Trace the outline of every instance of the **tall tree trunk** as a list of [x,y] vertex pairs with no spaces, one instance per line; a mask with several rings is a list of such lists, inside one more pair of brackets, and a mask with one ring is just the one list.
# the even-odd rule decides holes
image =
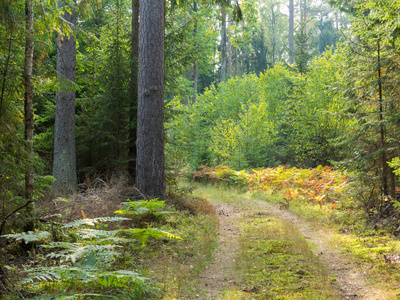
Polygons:
[[26,35],[25,53],[24,72],[25,98],[24,106],[25,122],[25,138],[27,157],[28,157],[25,176],[25,199],[29,201],[33,201],[34,188],[33,165],[33,136],[34,124],[33,101],[33,82],[32,78],[33,68],[33,61],[34,43],[33,39],[34,35],[33,18],[33,0],[25,0]]
[[289,64],[293,64],[294,60],[294,0],[289,0]]
[[380,126],[380,139],[382,152],[381,156],[382,172],[382,186],[384,195],[389,195],[388,180],[388,169],[389,167],[387,163],[386,153],[385,146],[386,148],[385,136],[385,132],[383,124],[383,93],[381,75],[381,58],[380,47],[380,43],[378,40],[377,47],[378,72],[378,78],[379,100],[379,119],[381,123]]
[[231,38],[229,27],[230,29],[230,22],[228,19],[227,26],[227,68],[228,78],[230,78],[232,74],[232,46],[230,40],[230,36]]
[[275,33],[276,27],[276,17],[275,15],[274,6],[272,6],[271,13],[271,22],[272,40],[272,65],[275,66],[276,58],[276,54],[275,56],[276,50],[276,37]]
[[[193,64],[193,86],[194,92],[193,96],[192,103],[195,103],[196,101],[198,86],[198,69],[197,62],[196,60]],[[195,21],[194,25],[193,34],[195,37],[197,34],[198,25],[197,22],[197,16],[195,16]],[[196,14],[198,10],[198,6],[196,1],[194,1],[193,4],[193,12]]]
[[131,53],[131,90],[130,113],[129,118],[130,122],[129,129],[129,156],[128,171],[131,178],[135,183],[136,173],[136,159],[137,155],[136,151],[137,129],[137,116],[138,94],[138,72],[139,50],[139,14],[140,4],[139,0],[132,0],[132,18],[131,22],[132,30]]
[[221,65],[220,82],[224,82],[225,81],[226,73],[226,7],[223,5],[221,8],[221,15],[222,19],[221,24]]
[[5,94],[6,87],[6,83],[10,61],[10,60],[12,52],[11,46],[12,48],[13,34],[11,29],[10,35],[10,39],[9,37],[8,44],[7,55],[6,59],[2,76],[2,82],[0,96],[0,119],[1,121]]
[[303,0],[303,16],[304,30],[304,34],[308,33],[307,32],[307,0]]
[[[71,31],[69,38],[65,33],[59,34],[59,46],[57,56],[57,80],[61,85],[61,91],[57,93],[56,100],[56,110],[54,136],[54,150],[53,175],[56,180],[54,184],[55,189],[66,192],[72,192],[76,187],[77,182],[76,171],[75,140],[75,92],[72,86],[75,82],[76,56],[76,45],[74,36],[76,23],[76,13],[74,9],[70,13],[66,12],[63,17],[71,27]],[[58,5],[63,6],[61,2]]]
[[234,51],[235,55],[235,62],[234,66],[235,72],[235,76],[238,76],[238,62],[239,64],[238,59],[237,49],[235,47]]
[[[33,63],[34,43],[33,4],[33,0],[25,0],[25,20],[26,30],[25,49],[24,72],[24,85],[25,89],[24,98],[25,131],[24,129],[25,141],[25,148],[27,156],[27,160],[25,174],[25,187],[24,196],[28,203],[34,200],[34,185],[33,162],[33,140],[34,122],[33,99]],[[24,227],[24,231],[34,231],[34,223],[30,215]],[[32,208],[28,206],[27,210],[30,214],[32,212]]]
[[339,30],[339,18],[338,13],[335,8],[335,14],[334,12],[335,20],[335,26],[337,33]]
[[137,150],[137,162],[136,183],[139,190],[147,196],[165,198],[165,174],[164,141],[164,28],[165,4],[164,0],[141,0],[140,5],[139,55],[138,90]]

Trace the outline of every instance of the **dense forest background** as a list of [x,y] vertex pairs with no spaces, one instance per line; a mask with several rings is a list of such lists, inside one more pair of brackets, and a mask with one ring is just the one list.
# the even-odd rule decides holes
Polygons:
[[[399,34],[398,1],[313,1],[247,0],[239,2],[220,1],[212,2],[166,2],[165,27],[165,96],[167,181],[171,181],[177,170],[187,166],[192,170],[206,164],[210,166],[226,164],[237,170],[284,165],[309,168],[321,165],[331,165],[356,173],[359,179],[374,195],[395,197],[397,184],[394,171],[398,167],[399,141],[398,38]],[[74,108],[76,148],[76,167],[72,177],[83,189],[86,178],[109,178],[113,175],[125,175],[134,180],[136,113],[135,73],[137,69],[137,58],[134,54],[134,3],[120,0],[57,3],[50,1],[1,1],[0,21],[0,194],[3,218],[29,200],[37,199],[54,181],[52,177],[57,171],[55,144],[58,134],[56,120],[56,98],[64,92],[73,93],[76,98]],[[76,70],[73,79],[61,74],[56,60],[70,39],[75,43]],[[33,50],[31,74],[29,70],[27,49]],[[76,21],[68,21],[67,16],[77,13]],[[26,193],[27,186],[33,185],[34,194]],[[27,122],[32,114],[34,125]],[[33,101],[28,102],[30,90]]]

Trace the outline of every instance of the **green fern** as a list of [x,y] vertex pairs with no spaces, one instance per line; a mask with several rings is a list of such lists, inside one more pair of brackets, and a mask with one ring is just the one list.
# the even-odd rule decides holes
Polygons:
[[50,248],[56,248],[60,247],[66,249],[58,252],[53,252],[47,255],[50,258],[58,258],[62,263],[70,261],[74,263],[78,261],[86,256],[91,253],[95,253],[99,256],[103,256],[103,258],[111,261],[114,257],[120,253],[114,250],[122,247],[114,244],[98,245],[91,244],[87,245],[83,243],[63,243],[61,246],[58,242],[56,245],[52,243],[43,247]]
[[99,217],[101,218],[88,219],[90,218],[76,220],[72,222],[66,224],[61,227],[64,228],[70,228],[74,227],[76,228],[80,227],[84,225],[93,226],[101,222],[117,222],[126,220],[130,220],[128,218],[118,217]]
[[[124,253],[126,245],[133,243],[140,243],[143,247],[149,239],[157,239],[162,237],[180,239],[178,236],[155,228],[146,228],[142,229],[132,228],[124,228],[106,231],[92,227],[102,222],[111,222],[127,220],[127,218],[117,217],[106,217],[102,218],[77,220],[61,226],[65,240],[60,242],[47,242],[52,235],[46,231],[32,232],[6,235],[6,237],[27,242],[40,241],[46,242],[40,247],[53,250],[47,255],[48,260],[53,262],[54,266],[33,268],[25,271],[27,276],[22,283],[40,288],[45,283],[56,283],[71,287],[75,286],[77,282],[85,283],[87,291],[115,288],[117,294],[125,290],[129,291],[132,286],[139,285],[145,285],[146,279],[133,270],[112,270],[117,257]],[[68,295],[58,295],[56,299],[75,299],[101,297],[95,293],[79,293]],[[155,203],[151,208],[161,207],[161,203]],[[111,298],[122,299],[121,297],[109,297]]]
[[35,268],[26,270],[25,273],[29,274],[30,275],[20,282],[25,285],[26,284],[31,284],[37,281],[44,282],[49,282],[62,279],[62,276],[61,276],[57,267],[47,268],[49,267],[37,267]]
[[122,203],[124,208],[125,209],[115,211],[114,213],[118,214],[129,215],[139,215],[152,214],[156,216],[161,215],[167,214],[171,214],[173,212],[169,211],[162,211],[163,208],[164,210],[165,205],[165,201],[160,201],[157,199],[146,200],[130,201],[128,198],[128,202],[126,202]]
[[173,239],[181,239],[181,237],[172,234],[155,228],[147,228],[141,229],[135,228],[133,229],[128,229],[124,230],[125,233],[131,236],[141,243],[143,247],[146,243],[147,243],[148,239],[153,238],[158,239],[162,237],[165,237]]
[[16,240],[17,241],[22,240],[27,244],[33,242],[39,241],[40,240],[44,240],[50,238],[52,236],[50,232],[46,231],[41,231],[35,232],[30,231],[26,232],[13,234],[2,235],[2,237],[11,238]]

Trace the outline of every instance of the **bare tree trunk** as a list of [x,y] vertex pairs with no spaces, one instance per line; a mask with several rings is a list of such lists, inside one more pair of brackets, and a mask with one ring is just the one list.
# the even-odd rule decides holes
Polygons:
[[221,8],[221,15],[222,19],[221,24],[221,65],[220,82],[224,82],[225,81],[226,73],[226,7],[223,5]]
[[383,194],[385,195],[389,195],[388,182],[388,169],[389,167],[387,163],[386,150],[384,149],[386,145],[385,138],[385,132],[384,127],[382,122],[383,120],[383,93],[381,75],[381,61],[380,44],[379,40],[377,44],[378,74],[378,78],[379,100],[379,107],[380,111],[379,115],[379,119],[381,123],[380,126],[380,133],[381,149],[383,149],[381,156],[382,172],[382,182]]
[[143,193],[149,196],[154,197],[165,198],[165,192],[164,123],[164,28],[165,4],[164,0],[141,0],[140,5],[139,56],[138,91],[137,150],[137,162],[136,181],[138,189]]
[[228,72],[228,78],[230,78],[232,74],[232,46],[230,42],[230,32],[229,30],[230,26],[230,22],[228,19],[227,26],[227,70],[228,68],[227,74]]
[[307,32],[307,0],[304,0],[303,5],[303,14],[304,30],[305,35]]
[[5,63],[3,72],[2,77],[2,83],[0,95],[0,119],[1,121],[4,101],[5,92],[6,88],[6,83],[10,61],[11,56],[12,52],[11,48],[13,39],[12,36],[12,31],[11,29],[10,36],[8,43],[7,56]]
[[272,65],[275,66],[276,56],[275,54],[276,50],[276,37],[275,33],[276,27],[276,18],[274,8],[274,6],[272,6],[271,14],[271,18],[272,42]]
[[293,64],[294,60],[294,0],[289,0],[289,64]]
[[24,106],[25,120],[25,138],[27,157],[28,157],[25,178],[25,196],[26,200],[31,201],[33,200],[34,188],[33,165],[33,137],[34,123],[33,100],[33,82],[32,78],[33,68],[33,61],[34,43],[33,39],[34,35],[33,18],[33,0],[25,0],[26,35],[25,53],[24,72],[25,98]]
[[[68,22],[71,27],[71,32],[69,37],[64,33],[59,35],[59,46],[57,56],[57,80],[61,85],[62,91],[58,92],[56,99],[56,110],[54,136],[54,150],[53,175],[57,181],[53,184],[55,189],[67,192],[73,191],[76,187],[77,182],[76,171],[75,140],[75,92],[72,86],[75,82],[76,54],[76,45],[74,36],[76,23],[76,12],[72,9],[71,14],[67,12],[62,17]],[[60,6],[64,5],[60,2]]]
[[338,13],[335,8],[335,15],[334,13],[335,17],[335,24],[336,26],[335,25],[336,29],[337,33],[339,30],[339,18]]
[[130,106],[129,139],[129,155],[128,172],[134,183],[135,182],[136,174],[136,157],[137,155],[136,150],[137,128],[137,116],[138,94],[138,72],[139,50],[139,14],[140,4],[139,0],[132,0],[132,32],[131,55],[131,61],[132,65],[131,74],[131,90],[132,90]]
[[[193,64],[193,87],[194,91],[192,103],[195,103],[196,101],[198,86],[198,69],[197,62],[196,60]],[[196,18],[194,26],[193,35],[196,36],[197,34],[198,25],[197,24],[197,20]],[[193,3],[193,10],[195,14],[198,10],[197,2],[195,0]]]
[[[33,4],[33,0],[25,0],[25,20],[26,30],[25,49],[24,74],[24,85],[25,89],[24,98],[25,129],[24,133],[25,137],[25,148],[27,156],[27,159],[25,175],[25,190],[24,195],[29,204],[34,200],[34,185],[33,162],[33,140],[34,122],[33,99],[33,55],[34,49]],[[24,227],[24,231],[34,231],[34,223],[30,216]],[[30,207],[26,209],[30,214],[33,210]]]

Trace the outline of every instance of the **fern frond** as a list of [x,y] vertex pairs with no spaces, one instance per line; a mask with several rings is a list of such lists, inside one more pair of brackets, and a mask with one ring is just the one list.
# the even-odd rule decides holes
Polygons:
[[110,230],[110,231],[94,229],[80,229],[78,232],[79,235],[84,239],[93,239],[91,238],[99,239],[103,239],[108,237],[112,237],[119,233],[121,231],[119,230]]
[[72,222],[66,224],[61,227],[64,228],[79,227],[83,225],[93,226],[98,223],[103,222],[116,222],[120,221],[129,220],[128,218],[118,217],[98,217],[100,218],[86,219],[82,219],[76,220]]
[[142,229],[136,228],[132,228],[134,229],[127,229],[123,231],[128,234],[137,240],[143,244],[144,246],[149,238],[153,238],[158,239],[162,237],[167,237],[173,239],[181,239],[181,237],[175,235],[155,228],[146,228]]
[[45,267],[38,267],[40,268],[35,268],[26,270],[25,273],[29,274],[30,276],[24,279],[21,283],[24,284],[29,284],[33,283],[37,281],[44,282],[51,282],[53,281],[62,279],[62,277],[59,272],[59,268],[57,267],[53,267],[49,268]]
[[74,263],[78,261],[87,255],[91,253],[97,253],[97,255],[102,255],[105,257],[113,258],[120,253],[113,251],[117,248],[121,248],[121,246],[112,244],[101,245],[97,245],[93,244],[86,245],[82,243],[52,243],[44,247],[49,248],[56,248],[60,247],[66,249],[58,252],[53,252],[48,254],[47,257],[52,258],[59,258],[61,262],[66,262],[70,261]]
[[120,237],[107,237],[98,242],[104,243],[108,243],[111,242],[115,244],[127,244],[133,241],[134,240],[126,238]]
[[2,235],[2,237],[11,238],[12,238],[18,241],[19,240],[24,240],[24,241],[26,244],[37,241],[46,239],[51,237],[52,236],[50,232],[44,231],[32,232],[34,231],[30,231],[26,232],[13,234]]
[[[119,299],[119,298],[115,296],[99,294],[89,293],[81,293],[77,294],[73,294],[73,295],[57,297],[57,299],[61,300],[71,300],[82,299],[86,299],[86,297],[95,297],[104,298],[115,299]],[[54,299],[56,298],[51,298]]]
[[124,208],[125,209],[115,211],[114,213],[118,214],[133,215],[141,215],[149,213],[156,215],[161,214],[168,214],[172,212],[167,211],[161,211],[163,212],[159,211],[164,208],[165,204],[165,201],[160,201],[157,199],[146,200],[130,201],[128,198],[128,202],[126,202],[122,203]]

